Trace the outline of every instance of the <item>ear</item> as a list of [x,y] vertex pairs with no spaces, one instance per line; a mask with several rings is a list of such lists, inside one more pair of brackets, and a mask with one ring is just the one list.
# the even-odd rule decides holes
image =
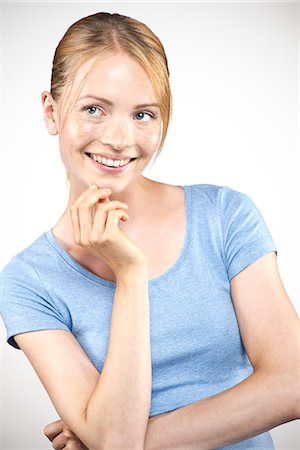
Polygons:
[[44,119],[48,132],[52,135],[57,135],[59,130],[58,113],[57,103],[56,102],[53,98],[50,92],[46,91],[43,91],[41,95],[42,104],[43,108],[43,113]]

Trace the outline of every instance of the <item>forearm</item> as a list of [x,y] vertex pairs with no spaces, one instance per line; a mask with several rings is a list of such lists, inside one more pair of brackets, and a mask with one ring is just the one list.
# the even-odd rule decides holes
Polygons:
[[[142,449],[150,413],[152,376],[151,371],[150,328],[148,289],[148,275],[146,270],[142,269],[121,278],[117,282],[112,314],[109,343],[107,355],[99,381],[88,403],[85,416],[88,434],[85,444],[91,449],[107,448],[111,449],[130,448]],[[101,443],[100,447],[95,447],[95,442]]]
[[238,442],[262,433],[280,424],[296,418],[295,407],[292,399],[295,380],[275,373],[269,375],[263,372],[256,371],[248,378],[234,387],[216,395],[170,412],[151,418],[148,425],[145,444],[145,450],[165,450],[186,449],[209,450]]

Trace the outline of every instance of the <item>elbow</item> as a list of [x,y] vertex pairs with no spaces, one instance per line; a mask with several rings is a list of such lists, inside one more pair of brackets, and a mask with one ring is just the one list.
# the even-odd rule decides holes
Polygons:
[[299,368],[294,362],[291,364],[261,364],[259,367],[255,366],[253,375],[262,381],[267,396],[272,403],[277,405],[277,407],[273,409],[272,414],[278,425],[287,422],[299,419],[300,417],[300,383]]
[[145,439],[140,437],[135,432],[135,436],[128,433],[128,430],[121,429],[117,431],[117,430],[110,426],[106,426],[105,429],[100,430],[99,426],[95,426],[95,424],[87,424],[84,432],[81,438],[81,440],[84,444],[89,450],[119,450],[123,449],[138,450],[144,450],[144,443]]
[[86,409],[83,415],[84,431],[81,440],[89,450],[119,450],[123,449],[138,450],[144,450],[145,434],[146,436],[147,425],[138,420],[126,421],[126,417],[120,416],[116,421],[116,416],[108,414],[99,418],[87,408]]
[[142,429],[139,433],[138,427],[134,430],[129,427],[123,425],[112,428],[109,426],[104,434],[102,444],[100,449],[94,449],[97,450],[119,450],[123,449],[132,450],[144,450],[145,437],[146,429],[145,432]]
[[100,440],[98,440],[98,444],[94,445],[89,445],[89,450],[118,450],[122,449],[139,450],[144,450],[144,441],[142,444],[141,442],[136,440],[137,439],[130,439],[127,437],[123,436],[119,436],[114,438],[111,436],[108,438],[104,438],[100,443]]
[[300,401],[299,394],[297,400],[294,410],[294,420],[296,420],[300,419]]
[[286,370],[286,377],[285,384],[290,384],[289,392],[290,404],[291,416],[291,420],[295,420],[300,419],[300,362],[296,361],[300,358],[295,358],[294,364],[293,364],[287,374]]
[[285,371],[286,372],[282,375],[281,386],[281,390],[285,395],[286,400],[283,404],[283,406],[285,402],[285,407],[284,416],[285,422],[288,421],[296,420],[300,418],[300,378],[298,373],[289,372]]
[[300,419],[300,368],[298,367],[299,370],[297,370],[295,384],[293,399],[293,410],[294,420]]
[[282,423],[299,419],[300,417],[300,385],[299,366],[292,365],[284,368],[283,367],[279,368],[275,371],[273,371],[273,376],[270,384],[270,377],[268,383],[272,390],[275,397],[274,400],[278,404],[282,419]]

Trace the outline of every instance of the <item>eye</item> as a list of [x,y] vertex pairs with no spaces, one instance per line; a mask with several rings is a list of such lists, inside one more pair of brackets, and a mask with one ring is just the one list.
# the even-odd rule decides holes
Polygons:
[[102,112],[102,111],[98,106],[94,105],[89,105],[83,108],[84,111],[88,111],[88,115],[94,117],[99,117],[99,114],[97,114],[97,111]]
[[138,117],[138,121],[142,121],[142,120],[146,115],[147,119],[148,120],[143,120],[147,122],[152,118],[153,120],[154,118],[155,117],[151,114],[143,111],[139,112],[134,116],[137,117]]

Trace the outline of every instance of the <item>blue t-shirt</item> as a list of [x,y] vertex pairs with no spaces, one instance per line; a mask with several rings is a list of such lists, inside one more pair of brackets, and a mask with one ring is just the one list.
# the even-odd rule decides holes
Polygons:
[[[186,219],[185,239],[180,255],[173,265],[161,275],[149,281],[150,322],[152,369],[152,395],[150,416],[173,410],[228,389],[245,379],[254,371],[244,349],[230,293],[230,280],[254,261],[266,254],[277,250],[259,210],[248,196],[227,187],[204,184],[183,186],[185,193]],[[62,329],[72,332],[96,368],[101,372],[107,352],[115,284],[92,273],[83,267],[64,250],[50,230],[43,234],[30,246],[14,257],[1,273],[1,301],[0,312],[7,330],[7,342],[15,347],[14,335],[35,330]],[[275,449],[269,432],[223,448],[230,449]]]

